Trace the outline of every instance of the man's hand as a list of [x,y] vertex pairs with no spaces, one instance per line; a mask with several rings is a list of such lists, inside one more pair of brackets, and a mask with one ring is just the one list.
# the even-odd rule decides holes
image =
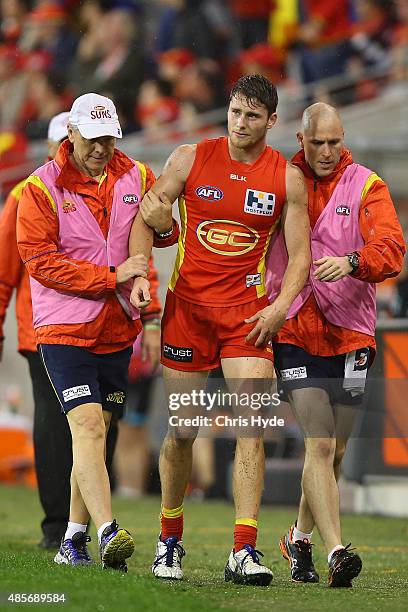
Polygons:
[[132,278],[138,277],[142,277],[146,278],[148,270],[148,262],[147,257],[141,254],[130,257],[124,262],[118,266],[116,271],[117,275],[117,283],[123,283],[127,281]]
[[146,278],[138,277],[134,281],[133,288],[130,297],[130,301],[136,308],[141,309],[145,308],[150,304],[151,300],[149,289],[150,289],[150,283]]
[[171,230],[173,225],[172,214],[172,204],[165,193],[163,192],[158,195],[151,190],[146,193],[140,205],[140,212],[145,223],[156,231],[156,233],[165,233]]
[[141,349],[142,362],[149,361],[153,370],[157,367],[160,361],[161,349],[161,332],[160,327],[155,328],[155,329],[147,327],[148,328],[144,328],[143,333]]
[[340,257],[326,256],[313,262],[317,267],[313,274],[316,279],[325,282],[334,282],[339,280],[347,275],[352,271],[352,267],[349,262],[347,256]]
[[245,323],[256,323],[255,327],[252,330],[246,337],[246,342],[252,344],[256,337],[255,346],[259,348],[265,346],[269,341],[279,330],[285,322],[287,313],[288,310],[279,305],[278,300],[277,299],[274,303],[257,312],[255,315],[245,320]]

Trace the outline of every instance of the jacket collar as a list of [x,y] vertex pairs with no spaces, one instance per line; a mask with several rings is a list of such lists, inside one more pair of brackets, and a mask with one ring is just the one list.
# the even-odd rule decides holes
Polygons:
[[[74,192],[79,192],[88,189],[90,183],[94,183],[96,180],[79,171],[70,159],[73,148],[68,138],[59,146],[55,160],[60,169],[60,173],[56,181],[56,185]],[[114,154],[107,166],[105,170],[114,182],[126,173],[134,166],[134,162],[122,152],[115,148]]]
[[343,172],[347,166],[353,163],[352,153],[348,149],[344,149],[337,165],[331,174],[325,177],[318,177],[306,161],[303,148],[296,153],[292,159],[292,163],[301,169],[306,178],[310,178],[317,182],[328,183],[332,182],[338,178],[339,173]]

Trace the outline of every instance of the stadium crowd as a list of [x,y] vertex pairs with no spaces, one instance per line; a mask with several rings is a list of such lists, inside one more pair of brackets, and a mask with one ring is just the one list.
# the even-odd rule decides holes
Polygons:
[[377,71],[391,80],[404,79],[408,36],[408,0],[226,0],[2,0],[0,35],[0,130],[21,133],[30,139],[43,138],[50,118],[69,107],[75,97],[89,91],[110,95],[117,105],[125,134],[143,128],[153,137],[163,125],[178,119],[185,126],[193,125],[196,114],[224,106],[231,83],[242,74],[261,73],[276,83],[309,84],[325,78],[358,75],[360,84],[337,94],[336,104],[374,97],[385,81],[364,76]]

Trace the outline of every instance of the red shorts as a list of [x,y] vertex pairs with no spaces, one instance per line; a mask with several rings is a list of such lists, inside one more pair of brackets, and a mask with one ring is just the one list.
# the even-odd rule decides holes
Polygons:
[[178,297],[168,290],[162,322],[162,334],[161,363],[170,368],[183,371],[202,371],[214,369],[220,366],[221,359],[236,357],[255,357],[267,359],[273,361],[273,353],[271,347],[257,348],[253,345],[246,343],[245,339],[256,323],[246,324],[244,321],[269,304],[266,297],[258,299],[246,304],[221,307],[212,307],[190,303]]

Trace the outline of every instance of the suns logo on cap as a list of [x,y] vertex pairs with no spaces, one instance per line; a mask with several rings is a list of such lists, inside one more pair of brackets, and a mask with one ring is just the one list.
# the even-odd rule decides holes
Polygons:
[[99,119],[112,119],[112,115],[111,115],[110,111],[103,106],[101,105],[96,105],[93,110],[91,110],[90,116],[92,120]]

